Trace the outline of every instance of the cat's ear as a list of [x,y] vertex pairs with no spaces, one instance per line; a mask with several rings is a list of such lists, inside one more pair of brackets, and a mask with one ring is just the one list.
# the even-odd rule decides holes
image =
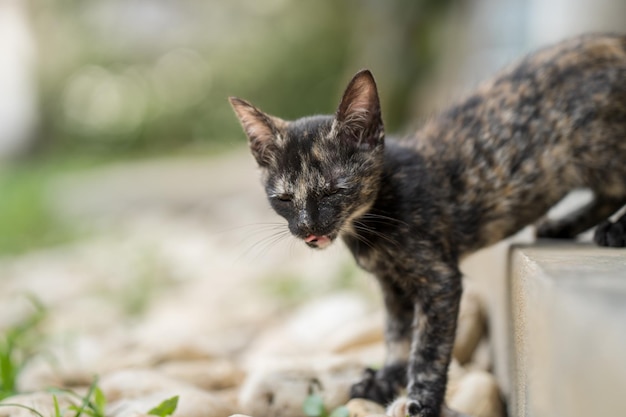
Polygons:
[[361,146],[372,148],[383,144],[384,138],[384,128],[381,115],[380,104],[376,84],[372,74],[369,70],[361,70],[352,78],[345,91],[336,113],[336,121],[339,134],[342,139],[352,141]]
[[277,141],[286,126],[286,122],[276,117],[268,115],[245,100],[230,96],[229,100],[249,140],[250,149],[260,167],[267,167],[271,162],[275,154],[277,147]]

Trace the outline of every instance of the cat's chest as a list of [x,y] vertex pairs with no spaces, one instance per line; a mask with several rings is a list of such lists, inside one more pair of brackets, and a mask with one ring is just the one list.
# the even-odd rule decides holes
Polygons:
[[371,273],[380,273],[386,270],[392,269],[397,256],[382,248],[372,246],[365,243],[354,237],[344,238],[344,241],[350,250],[357,264],[363,269]]
[[375,272],[377,264],[376,259],[372,256],[368,254],[356,253],[353,252],[353,255],[356,262],[361,268],[369,272]]
[[373,272],[376,262],[375,262],[378,257],[375,250],[363,243],[357,236],[349,235],[343,235],[342,239],[352,254],[356,262],[360,267],[369,272]]

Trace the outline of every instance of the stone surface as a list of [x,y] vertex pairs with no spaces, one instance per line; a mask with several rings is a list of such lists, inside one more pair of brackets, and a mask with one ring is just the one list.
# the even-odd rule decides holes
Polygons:
[[239,398],[239,405],[246,414],[270,417],[305,417],[302,406],[306,398],[313,393],[320,395],[329,410],[346,403],[349,399],[349,387],[362,375],[363,364],[357,363],[348,358],[337,356],[304,357],[276,360],[272,363],[266,362],[262,365],[257,364],[258,369],[251,371],[241,390]]
[[160,372],[169,377],[184,381],[198,387],[208,391],[237,387],[242,383],[245,375],[243,369],[231,360],[219,359],[216,360],[203,360],[171,361],[158,366],[156,369]]
[[479,294],[473,286],[466,282],[464,288],[460,308],[455,341],[453,352],[453,357],[462,365],[467,363],[471,360],[478,345],[486,333],[486,320]]
[[371,346],[373,344],[378,344],[383,343],[384,339],[383,329],[384,327],[384,316],[381,311],[376,311],[375,313],[366,315],[365,317],[361,316],[355,317],[347,323],[329,334],[320,347],[325,350],[336,353],[344,353],[357,350]]
[[385,411],[384,407],[374,402],[363,399],[352,399],[346,403],[346,406],[349,411],[350,417],[364,417],[372,415],[384,415]]
[[171,392],[191,390],[195,387],[182,381],[168,377],[156,371],[148,369],[128,369],[115,372],[102,376],[98,384],[108,400],[112,402],[122,399],[137,398],[145,396],[155,392],[169,391]]
[[514,326],[511,343],[515,368],[514,415],[521,417],[613,415],[623,415],[626,411],[626,399],[623,388],[626,384],[626,330],[626,251],[596,247],[591,245],[545,243],[537,246],[516,248],[512,254],[511,307]]
[[[47,392],[34,392],[36,393],[23,394],[7,398],[0,402],[0,417],[32,417],[34,414],[29,410],[23,407],[8,405],[15,404],[32,408],[38,411],[45,416],[54,416],[54,404],[52,394]],[[71,396],[63,393],[56,394],[59,407],[66,408],[77,403],[75,399]]]
[[113,402],[107,407],[113,417],[127,417],[141,415],[146,413],[161,402],[174,396],[179,396],[178,405],[173,417],[223,417],[234,413],[236,408],[235,404],[228,404],[220,400],[210,393],[199,390],[186,390],[176,389],[174,390],[165,390],[152,392],[147,394],[130,398],[123,398]]
[[345,335],[347,329],[351,329],[353,323],[359,322],[359,326],[363,319],[370,312],[371,307],[364,298],[351,292],[340,292],[307,302],[291,313],[275,327],[269,329],[259,336],[254,344],[250,347],[250,351],[256,356],[256,360],[263,361],[265,356],[311,353],[319,352],[323,350],[332,351],[364,343],[364,339],[380,341],[379,337],[357,332],[342,340],[340,335]]
[[504,416],[504,409],[497,383],[493,375],[484,371],[470,371],[461,378],[456,384],[456,388],[454,394],[447,399],[447,403],[450,408],[459,412],[468,414],[473,417],[500,417]]

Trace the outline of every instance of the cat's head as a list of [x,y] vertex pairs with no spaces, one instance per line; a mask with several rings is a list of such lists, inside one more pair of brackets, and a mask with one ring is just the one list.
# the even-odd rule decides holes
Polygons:
[[347,87],[334,116],[314,116],[288,121],[266,114],[246,101],[236,98],[229,99],[248,137],[251,151],[262,171],[267,195],[274,210],[287,220],[290,232],[313,248],[325,248],[340,234],[352,231],[352,221],[365,213],[372,205],[378,192],[383,160],[384,132],[378,95],[374,78],[367,69],[356,74]]

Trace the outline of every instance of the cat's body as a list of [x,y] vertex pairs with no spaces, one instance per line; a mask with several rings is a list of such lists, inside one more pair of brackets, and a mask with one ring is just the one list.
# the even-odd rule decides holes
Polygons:
[[[242,100],[230,99],[249,137],[252,151],[263,170],[267,194],[274,209],[288,220],[291,232],[313,247],[324,248],[340,235],[362,267],[376,276],[382,288],[387,312],[386,339],[388,356],[381,371],[368,371],[363,381],[354,386],[351,395],[388,403],[408,383],[407,412],[412,416],[438,416],[446,386],[446,374],[454,339],[461,289],[460,259],[476,250],[499,241],[538,220],[548,209],[576,187],[593,189],[595,201],[560,222],[542,222],[538,234],[551,237],[572,237],[604,220],[626,203],[626,35],[587,35],[558,44],[531,55],[478,88],[474,94],[426,123],[410,140],[385,142],[376,87],[369,71],[360,72],[351,80],[335,116],[318,116],[287,122],[267,115]],[[626,216],[615,223],[605,222],[596,230],[596,242],[609,246],[626,246]]]

